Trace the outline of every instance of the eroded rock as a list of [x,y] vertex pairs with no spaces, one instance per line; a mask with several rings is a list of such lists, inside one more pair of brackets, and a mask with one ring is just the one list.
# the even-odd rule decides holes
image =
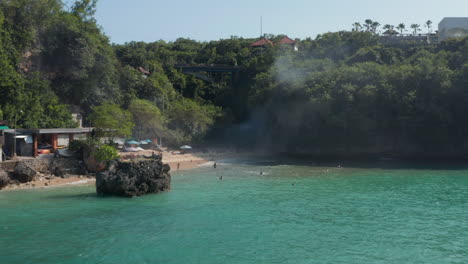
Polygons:
[[13,174],[14,180],[16,180],[22,183],[26,183],[35,180],[37,174],[36,170],[35,170],[25,163],[20,161],[21,162],[17,162],[16,166],[15,166]]
[[105,194],[128,197],[140,196],[151,193],[156,193],[167,190],[170,188],[171,177],[169,172],[170,168],[167,164],[163,164],[160,157],[157,158],[132,162],[127,162],[111,161],[106,171],[97,173],[96,178],[96,190],[98,194]]
[[10,179],[8,173],[2,169],[0,169],[0,189],[1,189],[9,184],[10,184]]

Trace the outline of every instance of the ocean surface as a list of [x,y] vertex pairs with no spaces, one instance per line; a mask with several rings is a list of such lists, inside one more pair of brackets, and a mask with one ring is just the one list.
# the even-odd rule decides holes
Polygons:
[[344,164],[342,169],[333,164],[300,164],[263,161],[257,162],[218,163],[217,169],[210,167],[173,173],[172,191],[132,199],[96,196],[94,186],[84,186],[0,192],[0,263],[180,263],[321,263],[435,263],[468,263],[468,170],[460,166],[424,164]]

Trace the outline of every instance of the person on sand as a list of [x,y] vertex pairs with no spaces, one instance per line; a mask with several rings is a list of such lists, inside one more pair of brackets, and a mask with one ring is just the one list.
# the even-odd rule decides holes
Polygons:
[[178,171],[180,167],[180,163],[177,163],[177,169]]

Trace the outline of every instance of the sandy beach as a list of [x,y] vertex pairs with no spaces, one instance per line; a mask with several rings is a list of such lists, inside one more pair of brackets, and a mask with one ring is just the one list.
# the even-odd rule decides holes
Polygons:
[[[3,188],[1,191],[6,190],[31,189],[34,188],[45,188],[65,186],[76,185],[90,185],[95,183],[95,179],[94,176],[71,175],[72,176],[66,178],[56,177],[52,175],[38,174],[37,180],[27,183],[11,184]],[[162,151],[163,158],[163,162],[169,165],[171,169],[171,172],[175,172],[179,170],[187,170],[197,168],[202,165],[206,164],[218,156],[218,154],[208,153],[188,153],[182,154],[177,151],[169,152],[171,151]],[[140,158],[144,156],[151,156],[154,150],[144,150],[137,152],[123,152],[119,153],[123,160],[128,160]]]
[[[172,172],[179,170],[183,170],[192,169],[199,167],[199,166],[207,163],[215,157],[214,155],[205,154],[199,153],[188,153],[182,154],[178,151],[165,151],[161,153],[163,157],[162,161],[170,166]],[[134,159],[145,156],[147,157],[151,156],[153,152],[156,154],[161,154],[152,150],[143,150],[138,152],[120,152],[119,154],[123,160],[129,160]]]

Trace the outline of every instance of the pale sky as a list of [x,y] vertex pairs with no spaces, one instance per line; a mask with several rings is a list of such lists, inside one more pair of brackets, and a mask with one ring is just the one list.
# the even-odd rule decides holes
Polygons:
[[355,0],[351,1],[337,0],[237,0],[130,0],[99,0],[96,16],[97,21],[111,41],[119,44],[131,41],[143,41],[150,42],[160,40],[173,41],[180,37],[204,41],[228,38],[233,35],[248,38],[258,37],[260,33],[260,17],[263,16],[263,33],[285,34],[292,38],[303,38],[310,37],[315,38],[317,34],[333,31],[344,30],[350,30],[353,23],[357,21],[362,23],[365,19],[369,18],[377,21],[381,24],[396,24],[403,22],[408,26],[413,23],[423,24],[428,20],[433,20],[435,29],[443,17],[453,17],[468,16],[468,0],[447,0],[443,1],[427,0],[403,0],[381,1]]

